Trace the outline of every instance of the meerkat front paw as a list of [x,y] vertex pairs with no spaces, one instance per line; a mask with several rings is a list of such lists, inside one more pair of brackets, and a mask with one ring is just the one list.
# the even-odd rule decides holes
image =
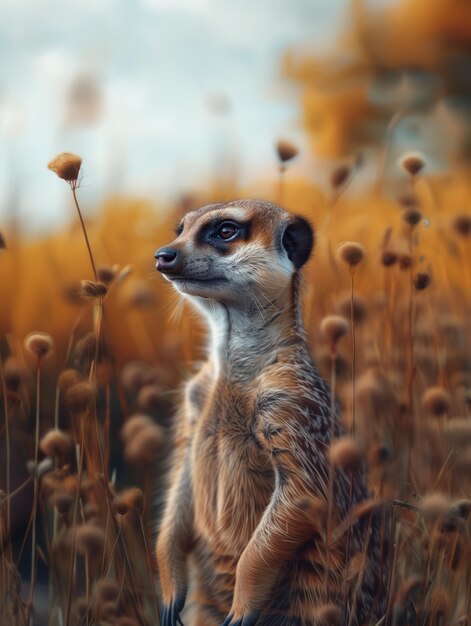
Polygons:
[[185,601],[185,597],[178,597],[173,600],[168,604],[163,605],[161,621],[161,626],[184,626],[184,625],[180,617],[180,613],[183,608]]
[[259,613],[252,612],[244,616],[240,616],[238,619],[234,614],[230,614],[223,623],[222,626],[255,626],[259,615]]

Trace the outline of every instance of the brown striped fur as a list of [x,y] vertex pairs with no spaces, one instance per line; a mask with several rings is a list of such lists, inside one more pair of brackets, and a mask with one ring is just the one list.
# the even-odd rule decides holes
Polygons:
[[[267,626],[316,626],[319,606],[332,601],[343,609],[345,625],[374,624],[384,613],[386,567],[380,537],[380,513],[374,511],[359,519],[334,542],[326,529],[329,469],[327,454],[331,430],[329,389],[318,373],[306,345],[299,312],[299,266],[289,258],[288,247],[306,242],[295,229],[289,242],[285,231],[297,218],[275,205],[259,201],[242,201],[204,207],[185,216],[182,232],[169,247],[180,251],[178,276],[225,279],[222,284],[188,283],[179,278],[172,282],[206,316],[211,336],[207,359],[196,376],[187,383],[177,434],[166,506],[157,543],[157,558],[165,606],[163,626],[175,625],[185,602],[184,626],[229,624]],[[336,470],[334,480],[334,523],[345,521],[350,508],[368,498],[363,471],[349,475]],[[211,235],[201,241],[201,232],[217,218],[248,222],[248,233],[228,244],[212,243]],[[357,572],[347,561],[346,544],[354,563],[363,563]],[[337,420],[332,431],[338,436],[342,431]]]

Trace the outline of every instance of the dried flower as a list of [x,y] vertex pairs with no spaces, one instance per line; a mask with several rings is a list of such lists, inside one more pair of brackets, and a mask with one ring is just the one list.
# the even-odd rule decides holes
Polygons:
[[422,218],[422,213],[417,208],[411,207],[406,209],[405,209],[402,215],[403,220],[413,227],[419,223]]
[[88,300],[92,300],[104,297],[107,292],[107,288],[105,284],[101,282],[97,282],[89,280],[80,280],[80,296],[84,299]]
[[162,405],[162,393],[160,389],[155,385],[144,385],[140,390],[138,394],[137,401],[138,406],[142,411],[151,413],[157,411]]
[[53,342],[52,337],[48,334],[40,332],[32,332],[25,338],[24,343],[25,349],[35,356],[38,362],[38,366],[41,366],[43,363],[51,353],[53,348]]
[[135,434],[133,438],[126,443],[124,454],[127,461],[131,464],[148,464],[153,463],[162,449],[165,439],[165,433],[162,427],[152,424],[140,430]]
[[82,163],[82,159],[78,156],[71,153],[64,152],[58,155],[48,163],[48,168],[55,172],[57,176],[74,186],[78,178]]
[[51,496],[49,500],[49,505],[56,507],[61,515],[67,515],[74,501],[73,495],[64,491],[55,491]]
[[116,265],[110,266],[104,266],[97,268],[97,274],[98,280],[106,285],[110,284],[116,277],[120,266]]
[[142,490],[135,488],[129,488],[122,491],[115,496],[112,503],[112,507],[115,512],[119,514],[124,515],[131,510],[136,510],[140,515],[143,511],[144,505],[144,496]]
[[135,414],[127,419],[124,424],[121,430],[120,434],[123,441],[128,442],[132,440],[140,431],[146,427],[154,424],[154,422],[148,415],[142,414]]
[[425,391],[422,397],[422,404],[425,410],[437,417],[440,417],[449,413],[451,405],[451,400],[447,391],[440,387],[431,387]]
[[448,513],[450,506],[450,502],[448,498],[445,494],[438,492],[434,492],[425,496],[420,500],[419,507],[426,521],[432,523],[443,517]]
[[399,265],[400,269],[404,271],[410,268],[412,264],[412,259],[410,255],[406,254],[401,254],[399,257]]
[[468,237],[471,233],[471,215],[461,214],[456,216],[453,220],[452,224],[453,228],[457,234],[463,237]]
[[78,553],[83,555],[87,553],[96,553],[102,550],[105,539],[105,535],[103,529],[90,523],[86,523],[78,528],[76,537],[77,543],[77,549]]
[[338,467],[346,471],[354,471],[360,469],[362,462],[362,455],[359,446],[353,438],[346,436],[332,442],[329,451],[329,457],[330,461],[334,467]]
[[430,284],[431,280],[431,278],[429,274],[425,272],[418,272],[414,277],[413,282],[414,280],[414,285],[416,290],[419,291],[426,289]]
[[335,353],[337,344],[341,337],[348,333],[349,325],[347,321],[344,317],[337,315],[329,315],[322,319],[320,328],[322,333],[327,339],[332,354]]
[[67,369],[60,372],[58,379],[58,386],[61,391],[65,392],[71,387],[77,384],[82,379],[78,371],[74,369]]
[[337,249],[337,253],[340,259],[346,263],[352,268],[357,266],[361,262],[363,258],[365,253],[365,248],[360,244],[355,242],[345,241],[339,245]]
[[382,252],[381,257],[381,264],[385,267],[390,267],[394,265],[397,261],[398,259],[396,252],[386,250]]
[[[367,307],[364,300],[357,294],[354,294],[353,299],[353,320],[355,324],[361,324],[367,317]],[[336,308],[341,316],[347,319],[351,319],[352,299],[350,294],[345,294],[343,297],[342,295],[337,303]]]
[[409,153],[400,160],[400,166],[412,177],[416,176],[425,166],[425,162],[422,154],[418,153]]
[[335,168],[331,174],[330,179],[331,186],[335,189],[337,189],[343,186],[349,178],[351,171],[350,167],[345,165],[341,165]]
[[297,156],[298,150],[296,146],[292,143],[283,139],[277,140],[276,148],[279,159],[282,164],[292,159]]
[[57,458],[64,462],[70,455],[72,443],[68,435],[59,429],[52,429],[45,434],[40,441],[39,445],[41,450],[49,457],[53,459]]
[[65,394],[66,403],[71,413],[76,414],[83,413],[91,408],[95,399],[95,389],[93,385],[85,381],[82,381],[69,388]]

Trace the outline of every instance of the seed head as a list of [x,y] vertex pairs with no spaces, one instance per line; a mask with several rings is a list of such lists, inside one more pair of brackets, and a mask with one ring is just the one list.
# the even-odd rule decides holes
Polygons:
[[104,266],[97,268],[97,274],[99,281],[107,285],[111,283],[116,277],[119,269],[118,265],[111,266]]
[[152,385],[146,385],[140,389],[137,398],[137,404],[140,410],[151,413],[159,409],[162,405],[162,393],[160,389],[155,385],[151,384]]
[[394,265],[397,261],[398,259],[396,252],[386,250],[382,252],[381,257],[381,264],[385,267],[390,267]]
[[410,268],[412,264],[412,260],[410,255],[406,254],[401,254],[399,257],[399,265],[400,269],[404,271]]
[[82,299],[88,300],[92,300],[102,298],[107,294],[107,288],[105,284],[101,282],[97,282],[89,280],[80,280],[80,295]]
[[377,467],[384,466],[387,462],[391,460],[392,456],[392,452],[390,448],[385,444],[379,443],[375,443],[369,448],[368,453],[368,462],[371,467]]
[[400,164],[403,169],[412,177],[416,176],[425,166],[425,162],[422,155],[418,153],[409,153],[401,159]]
[[298,152],[298,148],[292,143],[283,139],[277,140],[276,148],[279,160],[282,164],[292,159],[297,156]]
[[95,399],[95,389],[93,385],[85,381],[81,381],[68,389],[65,394],[65,401],[71,413],[77,415],[85,412],[91,408]]
[[112,503],[112,507],[115,512],[119,514],[124,515],[131,510],[136,510],[140,515],[143,511],[144,505],[144,499],[143,492],[137,488],[129,488],[122,491],[115,496]]
[[58,155],[48,163],[48,168],[55,172],[58,177],[66,181],[72,185],[77,182],[82,163],[82,159],[78,156],[71,153],[64,152]]
[[74,369],[67,369],[60,372],[58,379],[58,386],[61,391],[65,392],[71,387],[72,387],[82,380],[78,371]]
[[103,529],[90,523],[86,523],[78,528],[76,537],[77,543],[77,551],[83,555],[89,553],[97,553],[102,550],[104,544],[105,536]]
[[334,467],[338,467],[346,471],[354,471],[359,469],[362,464],[362,454],[358,445],[351,437],[346,436],[332,442],[330,446],[329,455],[330,461]]
[[146,363],[138,361],[131,361],[124,366],[122,370],[120,379],[122,384],[127,391],[135,393],[144,385],[148,368]]
[[471,513],[471,500],[465,499],[454,501],[451,507],[450,512],[451,516],[465,520],[470,519]]
[[103,602],[107,602],[116,601],[119,596],[120,588],[118,584],[114,581],[102,578],[98,580],[95,584],[93,589],[93,593],[97,600]]
[[336,190],[343,186],[349,178],[351,171],[349,167],[345,165],[341,165],[335,168],[331,174],[330,179],[331,186]]
[[344,317],[337,315],[329,315],[322,319],[320,328],[322,333],[327,339],[331,352],[335,354],[338,341],[348,332],[349,326],[348,322]]
[[440,387],[431,387],[425,391],[422,397],[422,404],[424,409],[431,414],[437,417],[440,417],[449,413],[451,404],[450,396],[447,391]]
[[448,512],[450,508],[450,502],[448,498],[445,494],[438,492],[434,492],[425,496],[420,500],[419,507],[426,521],[432,523],[445,516]]
[[153,463],[162,449],[165,439],[165,434],[162,427],[152,424],[142,429],[126,444],[124,454],[127,461],[131,464],[149,464]]
[[452,224],[453,228],[457,234],[463,237],[468,237],[471,233],[471,215],[466,214],[462,214],[456,216],[453,220]]
[[28,351],[36,357],[39,366],[41,366],[51,353],[53,348],[53,342],[52,337],[48,334],[40,332],[32,332],[24,339],[24,345],[27,351]]
[[96,358],[98,362],[102,362],[105,353],[104,346],[97,333],[93,331],[91,331],[84,336],[77,344],[77,351],[79,358],[88,361],[92,361]]
[[45,434],[40,441],[39,445],[41,450],[49,457],[53,459],[57,458],[64,462],[70,455],[71,451],[71,441],[68,435],[59,429],[52,429]]
[[127,419],[124,424],[121,430],[121,437],[124,442],[129,442],[142,430],[146,427],[151,426],[155,423],[148,415],[142,414],[135,414]]
[[364,247],[360,244],[355,242],[345,241],[340,244],[337,249],[337,252],[340,259],[347,264],[352,268],[357,266],[362,260],[364,256],[365,252]]
[[20,385],[22,381],[22,371],[19,364],[18,360],[12,356],[10,356],[5,360],[4,367],[4,374],[6,389],[13,392],[17,392]]
[[422,214],[419,209],[412,207],[405,209],[402,215],[403,220],[407,223],[412,227],[416,226],[420,222],[422,218]]
[[[367,314],[367,307],[364,300],[357,294],[354,294],[353,299],[353,320],[355,324],[360,324],[365,321]],[[340,315],[346,319],[350,319],[351,315],[352,301],[351,294],[346,294],[339,299],[336,307]]]
[[49,500],[49,505],[56,507],[61,515],[67,515],[74,501],[73,495],[67,492],[63,491],[54,491]]
[[425,272],[418,272],[414,277],[414,284],[415,288],[417,291],[421,291],[425,289],[430,285],[431,279],[430,274],[429,274]]

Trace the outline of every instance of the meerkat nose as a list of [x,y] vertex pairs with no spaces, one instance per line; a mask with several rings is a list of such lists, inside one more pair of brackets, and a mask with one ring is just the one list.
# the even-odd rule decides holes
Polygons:
[[155,252],[154,256],[157,260],[156,268],[158,271],[165,272],[171,271],[176,269],[179,258],[179,254],[177,250],[170,248],[161,248]]

